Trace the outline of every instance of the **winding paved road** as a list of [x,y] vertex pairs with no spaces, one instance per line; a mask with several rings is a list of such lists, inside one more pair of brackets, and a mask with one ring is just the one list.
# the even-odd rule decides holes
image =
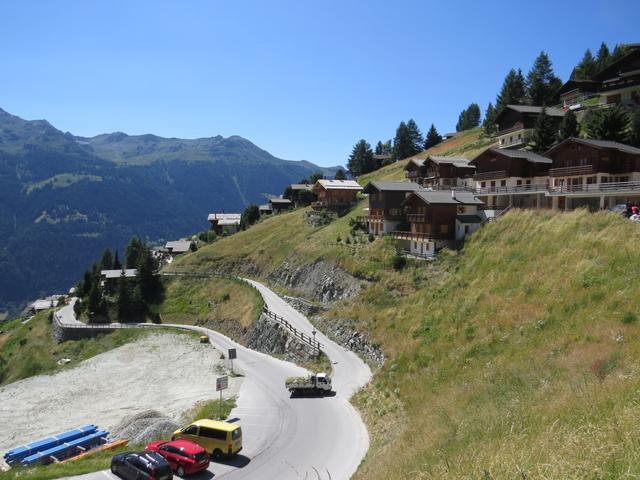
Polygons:
[[[371,379],[370,368],[352,352],[338,345],[319,332],[315,336],[324,346],[324,350],[333,365],[332,381],[336,395],[332,397],[290,398],[289,393],[284,387],[284,381],[288,376],[304,374],[303,369],[292,364],[246,348],[217,332],[200,327],[170,325],[206,333],[216,348],[225,351],[229,348],[237,348],[238,357],[234,366],[246,376],[241,387],[236,408],[230,413],[243,427],[243,447],[242,455],[226,463],[211,463],[210,471],[189,478],[199,479],[220,478],[228,479],[293,480],[338,480],[350,478],[365,455],[369,445],[368,433],[358,413],[348,401],[352,394]],[[313,327],[306,317],[295,310],[270,289],[258,282],[247,280],[260,291],[268,309],[282,316],[298,329],[311,336]],[[116,478],[108,470],[72,478],[81,479],[95,479]]]

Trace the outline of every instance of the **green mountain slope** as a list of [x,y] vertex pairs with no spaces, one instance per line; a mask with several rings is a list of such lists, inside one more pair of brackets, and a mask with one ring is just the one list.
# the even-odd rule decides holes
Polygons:
[[9,307],[17,307],[27,300],[42,295],[64,291],[77,282],[89,263],[106,247],[120,248],[135,234],[153,241],[168,240],[207,228],[206,215],[212,211],[241,211],[247,203],[262,203],[266,201],[264,194],[280,194],[288,184],[309,176],[320,168],[308,162],[282,161],[240,137],[191,140],[165,139],[151,135],[133,136],[114,134],[82,139],[60,132],[44,120],[27,121],[0,110],[0,258],[0,312]]
[[[634,292],[640,260],[632,247],[639,234],[637,226],[611,213],[514,211],[475,233],[461,252],[444,254],[434,263],[414,261],[399,273],[392,268],[394,249],[391,239],[346,245],[344,240],[350,233],[349,219],[361,213],[363,203],[349,215],[321,228],[308,226],[301,211],[280,215],[180,259],[178,268],[218,268],[246,271],[267,279],[283,264],[306,265],[323,258],[367,282],[358,297],[333,303],[326,318],[351,318],[381,346],[388,360],[375,375],[373,383],[355,398],[370,431],[373,444],[356,478],[611,478],[639,475],[637,431],[639,427],[640,299]],[[400,178],[403,164],[394,164],[368,178]],[[454,149],[443,145],[439,154]]]

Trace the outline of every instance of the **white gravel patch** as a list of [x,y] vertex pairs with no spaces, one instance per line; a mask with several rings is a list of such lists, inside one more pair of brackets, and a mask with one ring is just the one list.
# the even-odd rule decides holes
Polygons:
[[[209,344],[200,344],[196,338],[172,333],[154,333],[137,341],[98,355],[81,363],[77,367],[51,375],[42,375],[25,379],[0,387],[0,452],[51,435],[86,424],[92,423],[108,430],[117,425],[124,417],[153,409],[180,423],[183,413],[200,401],[220,398],[215,389],[216,379],[225,369],[225,361],[220,359],[220,353]],[[224,390],[224,399],[236,395],[242,379],[229,377],[229,390]]]

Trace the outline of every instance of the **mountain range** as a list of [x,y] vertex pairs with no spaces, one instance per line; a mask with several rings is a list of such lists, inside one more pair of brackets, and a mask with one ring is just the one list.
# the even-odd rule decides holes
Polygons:
[[278,195],[288,185],[319,171],[331,177],[338,167],[324,168],[305,161],[290,161],[277,158],[240,136],[189,139],[165,138],[149,134],[133,136],[120,132],[89,137],[81,137],[60,131],[45,120],[28,121],[0,110],[0,310],[16,310],[28,299],[65,290],[77,282],[82,273],[104,248],[122,248],[131,236],[138,235],[150,242],[162,242],[207,228],[206,215],[211,212],[241,212],[247,204],[266,202],[266,195]]

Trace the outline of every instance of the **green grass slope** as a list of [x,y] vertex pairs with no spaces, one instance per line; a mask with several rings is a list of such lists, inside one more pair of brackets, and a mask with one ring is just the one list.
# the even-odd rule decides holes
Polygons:
[[[364,202],[348,215],[322,227],[311,227],[304,221],[303,210],[278,215],[234,236],[219,241],[177,261],[178,266],[199,269],[223,265],[240,269],[249,262],[264,279],[284,261],[300,264],[329,259],[356,276],[370,280],[357,298],[334,304],[325,315],[353,319],[383,348],[388,360],[355,400],[371,433],[371,448],[355,478],[372,479],[405,478],[612,478],[639,476],[637,433],[640,426],[640,341],[640,301],[636,289],[640,260],[633,247],[639,236],[638,226],[610,213],[530,211],[514,211],[473,235],[462,252],[444,252],[436,262],[411,261],[401,273],[392,269],[394,247],[392,239],[336,245],[336,237],[346,238],[350,232],[349,219],[361,213]],[[491,145],[473,130],[442,145],[436,154],[465,154]],[[398,162],[363,178],[401,180],[404,162]]]

